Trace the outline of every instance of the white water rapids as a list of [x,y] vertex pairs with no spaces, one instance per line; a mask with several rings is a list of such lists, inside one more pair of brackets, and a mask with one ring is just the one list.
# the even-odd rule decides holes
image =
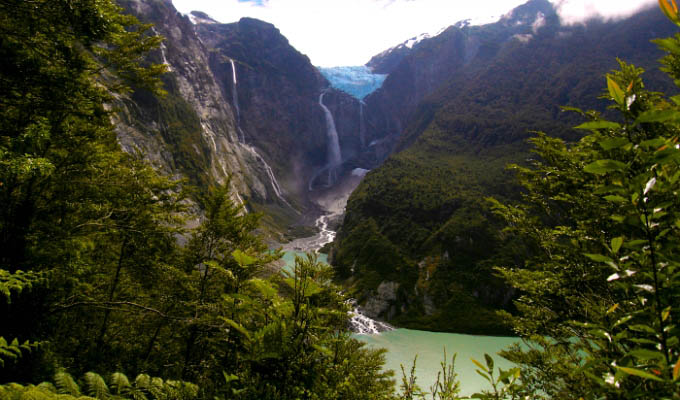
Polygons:
[[[319,232],[311,237],[296,239],[282,246],[287,253],[288,263],[294,263],[294,255],[300,255],[304,252],[317,252],[327,244],[333,242],[337,234],[331,227],[333,221],[339,218],[344,212],[349,195],[357,186],[368,170],[355,169],[317,199],[315,201],[325,213],[317,217],[314,222]],[[356,334],[374,334],[395,329],[387,324],[372,319],[362,314],[361,309],[353,299],[347,302],[353,308],[349,312],[349,329]],[[319,258],[324,261],[325,255],[321,254]]]

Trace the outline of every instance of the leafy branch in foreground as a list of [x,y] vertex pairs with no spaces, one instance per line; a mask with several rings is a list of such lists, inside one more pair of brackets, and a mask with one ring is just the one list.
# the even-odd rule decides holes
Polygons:
[[[530,168],[514,166],[526,191],[523,204],[506,206],[492,200],[497,213],[507,221],[506,233],[521,238],[532,249],[523,268],[499,268],[499,272],[522,294],[516,303],[520,314],[513,318],[516,331],[527,341],[528,349],[513,347],[502,355],[520,365],[524,394],[533,398],[678,398],[680,391],[680,308],[680,188],[680,96],[670,97],[646,90],[641,78],[642,70],[620,61],[621,69],[606,75],[607,89],[603,95],[618,120],[607,120],[600,113],[577,111],[591,119],[575,128],[588,132],[581,140],[571,145],[541,133],[531,140],[539,157]],[[669,54],[662,60],[670,76],[680,83],[680,36],[656,41]],[[680,24],[675,1],[660,0],[662,8],[676,24]]]

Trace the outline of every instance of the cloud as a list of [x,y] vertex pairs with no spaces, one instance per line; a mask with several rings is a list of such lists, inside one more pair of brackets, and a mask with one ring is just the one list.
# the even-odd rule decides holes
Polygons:
[[[193,10],[203,11],[220,22],[227,23],[234,22],[245,16],[260,19],[274,24],[296,49],[309,56],[314,65],[327,67],[332,66],[363,65],[373,56],[422,33],[432,34],[461,20],[469,19],[478,24],[492,22],[526,0],[332,0],[172,0],[179,12],[187,13]],[[550,0],[557,6],[563,24],[580,23],[590,18],[616,19],[629,16],[645,7],[655,4],[657,0]],[[537,21],[536,29],[540,28],[541,21]]]
[[589,19],[614,20],[625,19],[646,8],[652,7],[657,4],[657,0],[550,0],[556,7],[562,24],[569,25],[583,23]]
[[187,13],[193,10],[203,11],[220,22],[234,22],[245,16],[260,19],[274,24],[296,49],[309,56],[313,64],[320,66],[363,65],[374,55],[422,33],[434,33],[463,19],[479,20],[494,15],[499,17],[526,0],[486,0],[483,5],[478,1],[424,0],[252,0],[172,0],[179,12]]

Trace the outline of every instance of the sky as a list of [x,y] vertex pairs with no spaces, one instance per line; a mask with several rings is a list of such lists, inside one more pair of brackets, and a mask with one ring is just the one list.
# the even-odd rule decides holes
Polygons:
[[[478,24],[492,22],[527,0],[172,0],[177,10],[186,14],[193,10],[203,11],[219,22],[225,23],[236,22],[242,17],[251,17],[273,23],[296,49],[308,56],[314,65],[323,67],[364,65],[373,56],[422,33],[433,34],[463,19],[471,19]],[[629,16],[643,8],[657,4],[657,0],[551,0],[558,8],[562,22],[566,24],[580,23],[589,18],[617,19]]]

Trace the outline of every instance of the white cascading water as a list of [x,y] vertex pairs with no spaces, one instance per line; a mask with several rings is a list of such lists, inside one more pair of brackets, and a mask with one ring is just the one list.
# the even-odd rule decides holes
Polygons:
[[[338,214],[331,213],[318,217],[315,222],[316,227],[319,229],[319,233],[312,237],[308,238],[298,239],[286,245],[290,248],[297,250],[295,251],[315,252],[334,240],[336,235],[335,231],[329,229],[329,220]],[[362,314],[360,308],[354,299],[350,299],[346,302],[352,308],[348,313],[350,318],[348,323],[350,331],[357,334],[378,334],[385,331],[393,330],[394,328],[386,323],[374,320]]]
[[325,113],[328,141],[328,159],[327,163],[328,173],[328,185],[331,186],[337,179],[337,172],[336,168],[342,164],[342,159],[338,136],[333,116],[329,109],[323,104],[323,98],[326,93],[324,90],[319,97],[319,103]]
[[282,191],[272,169],[266,161],[257,151],[254,147],[245,144],[245,136],[240,126],[240,110],[238,102],[237,85],[238,84],[236,66],[234,60],[230,59],[232,69],[233,85],[233,104],[236,114],[236,121],[237,125],[238,139],[242,146],[252,154],[262,165],[270,181],[273,190],[277,198],[279,199],[289,207],[295,210],[285,199],[283,196]]
[[234,108],[236,113],[237,131],[238,138],[239,142],[244,143],[245,141],[245,136],[240,126],[240,110],[238,98],[237,85],[237,77],[236,66],[234,60],[230,58],[230,65],[231,63],[233,81],[232,94],[232,100]]
[[251,153],[255,159],[259,161],[262,165],[270,180],[271,185],[275,193],[275,195],[287,205],[292,208],[288,202],[283,197],[280,187],[271,167],[268,164],[264,158],[259,154],[255,148],[249,145],[243,144],[243,147]]
[[354,299],[349,299],[348,304],[352,307],[352,311],[349,312],[350,318],[349,324],[351,331],[357,334],[378,334],[382,332],[394,330],[395,328],[386,323],[374,320],[362,314]]
[[365,125],[364,120],[363,107],[365,103],[361,100],[359,103],[359,132],[361,148],[364,149],[365,147]]

